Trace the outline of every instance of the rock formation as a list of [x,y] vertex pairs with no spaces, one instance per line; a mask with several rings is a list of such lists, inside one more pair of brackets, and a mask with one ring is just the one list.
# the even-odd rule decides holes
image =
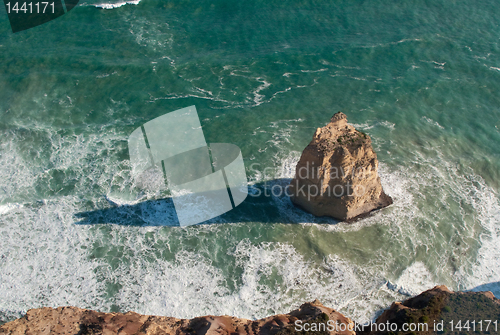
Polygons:
[[[444,286],[437,286],[402,302],[395,302],[377,318],[373,324],[356,324],[348,318],[330,308],[323,306],[318,300],[303,304],[300,308],[289,313],[276,315],[253,321],[229,316],[206,316],[189,319],[141,315],[133,312],[121,313],[105,313],[73,307],[43,308],[29,310],[25,316],[0,326],[0,335],[39,335],[43,334],[52,335],[68,334],[79,335],[183,335],[308,335],[358,335],[417,334],[422,335],[470,333],[498,334],[500,330],[499,320],[500,314],[500,301],[490,292],[452,292]],[[458,320],[462,320],[461,329],[456,328],[451,331],[451,321],[456,327]],[[404,326],[421,327],[416,331],[404,331]],[[463,328],[465,321],[469,320],[469,329]],[[472,331],[472,320],[475,320],[476,332]]]
[[[483,333],[498,334],[500,330],[500,325],[494,323],[500,317],[500,300],[496,299],[492,292],[451,292],[445,285],[437,286],[403,302],[395,302],[379,316],[373,325],[359,326],[355,327],[357,335],[379,335],[392,333],[397,334],[417,334],[421,335],[448,334],[468,334]],[[487,330],[486,328],[487,320],[492,320]],[[453,321],[454,329],[450,329]],[[408,329],[411,325],[415,329]],[[409,330],[403,332],[404,327]],[[457,328],[458,320],[461,322]],[[470,322],[476,321],[474,325]],[[475,331],[471,328],[476,327]]]
[[[311,328],[316,329],[315,334],[320,335],[355,335],[353,322],[348,318],[330,308],[323,306],[318,300],[303,304],[300,308],[289,313],[271,316],[255,321],[228,316],[207,316],[190,319],[179,319],[171,317],[152,316],[142,315],[132,312],[123,313],[105,313],[82,309],[76,307],[42,308],[29,310],[25,316],[0,326],[0,334],[18,335],[22,334],[33,335],[47,334],[54,335],[64,334],[85,335],[178,335],[182,334],[199,335],[235,335],[239,334],[258,335],[276,335],[296,334],[295,327]],[[331,325],[332,331],[328,331],[328,321]]]
[[316,130],[312,140],[304,150],[296,168],[296,174],[290,185],[290,193],[292,202],[296,205],[317,216],[330,216],[343,221],[347,221],[392,204],[392,198],[383,192],[378,172],[378,160],[371,144],[371,138],[366,134],[357,130],[347,123],[347,116],[339,111],[331,118],[331,122],[324,127]]

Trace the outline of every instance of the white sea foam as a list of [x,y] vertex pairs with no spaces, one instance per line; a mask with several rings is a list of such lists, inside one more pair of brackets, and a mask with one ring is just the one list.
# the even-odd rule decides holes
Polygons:
[[436,126],[441,129],[446,129],[438,123],[438,122],[431,119],[425,116],[423,116],[422,119],[431,124]]
[[17,209],[21,208],[24,206],[21,204],[14,204],[10,203],[8,204],[0,205],[0,215],[2,214],[6,214],[11,211]]
[[475,195],[480,199],[475,205],[475,210],[479,213],[481,226],[484,230],[479,237],[481,243],[481,247],[478,252],[477,258],[473,265],[471,271],[462,268],[460,273],[464,288],[468,289],[485,290],[489,290],[493,292],[496,297],[500,297],[500,268],[499,264],[500,254],[500,201],[498,194],[484,184],[483,180],[476,180],[481,190]]
[[46,306],[58,306],[71,305],[101,309],[106,309],[101,298],[105,288],[96,278],[95,270],[100,261],[88,259],[88,249],[82,249],[92,238],[89,226],[75,226],[72,222],[71,208],[75,208],[77,201],[72,197],[66,197],[49,202],[37,208],[24,206],[21,210],[8,212],[0,217],[0,232],[3,242],[0,248],[0,253],[2,261],[0,267],[0,291],[2,296],[1,309],[6,310],[16,311],[20,314],[31,308]]
[[[31,132],[38,132],[52,142],[49,150],[53,154],[38,156],[44,159],[26,160],[18,146],[19,141],[11,135],[2,137],[4,141],[0,147],[0,172],[2,176],[0,183],[0,200],[17,199],[23,202],[2,204],[1,208],[0,223],[0,235],[3,241],[0,245],[0,294],[2,298],[0,305],[0,311],[9,311],[7,317],[18,316],[29,308],[70,305],[100,309],[108,309],[106,302],[102,297],[105,291],[104,283],[99,281],[95,272],[101,261],[88,258],[92,240],[91,226],[78,226],[74,224],[73,214],[82,210],[82,199],[77,195],[57,195],[58,189],[54,189],[55,194],[52,198],[40,199],[38,193],[34,191],[39,184],[52,186],[50,182],[55,173],[62,175],[60,170],[69,175],[73,169],[88,169],[81,159],[94,150],[89,145],[100,146],[104,142],[99,140],[85,142],[82,136],[70,136],[64,139],[53,133],[44,132],[43,127],[37,127]],[[87,178],[99,180],[98,176],[107,172],[91,169],[80,175],[83,180]]]
[[[0,144],[0,175],[3,177],[0,185],[0,202],[7,201],[12,202],[12,200],[19,202],[22,202],[32,192],[32,188],[34,184],[37,172],[32,169],[30,169],[29,162],[27,162],[19,155],[16,147],[12,141],[8,141]],[[10,209],[10,205],[6,205]]]
[[130,1],[125,1],[110,3],[104,3],[94,4],[95,7],[105,9],[113,9],[121,7],[128,4],[137,5],[139,4],[141,0],[128,0]]
[[[119,295],[120,305],[127,309],[149,314],[173,315],[187,318],[205,314],[209,311],[213,314],[226,314],[249,318],[259,318],[275,313],[284,313],[298,307],[300,303],[318,298],[326,305],[351,311],[353,316],[359,319],[374,305],[370,304],[357,311],[350,310],[351,302],[362,296],[371,296],[383,282],[376,275],[360,275],[361,270],[334,256],[327,258],[321,268],[306,259],[289,244],[271,243],[252,244],[247,240],[242,240],[229,252],[231,256],[236,257],[237,267],[242,270],[241,281],[233,292],[228,288],[227,281],[222,272],[198,254],[184,251],[177,253],[174,261],[170,262],[158,260],[155,264],[146,262],[140,257],[135,258],[127,268],[123,267],[108,273],[110,280],[125,284]],[[267,285],[277,274],[280,280],[271,286]]]
[[[303,70],[298,73],[291,73],[285,72],[282,76],[288,79],[284,82],[271,82],[268,75],[262,74],[258,74],[252,75],[248,66],[236,65],[225,65],[221,68],[217,69],[211,69],[212,80],[204,80],[203,84],[210,83],[211,86],[203,87],[199,81],[201,77],[198,72],[194,77],[190,77],[186,72],[179,76],[184,80],[190,83],[190,92],[168,92],[162,96],[151,96],[150,102],[162,100],[189,98],[199,98],[221,103],[213,106],[211,108],[226,109],[256,107],[270,102],[281,95],[289,93],[294,90],[311,87],[317,84],[318,80],[313,76],[317,76],[319,72],[327,71],[329,69],[311,70]],[[147,45],[156,50],[160,42],[155,40],[150,43],[143,43],[143,35],[147,34],[142,27],[135,25],[131,31],[136,37],[138,42],[142,45]],[[232,84],[234,79],[230,77],[238,77],[238,82],[245,83],[236,87]],[[184,65],[175,62],[174,70],[182,69]],[[297,76],[289,77],[293,74],[297,74]],[[218,83],[215,87],[212,83]],[[244,87],[244,91],[240,90]]]
[[[363,251],[366,241],[350,247],[354,254],[361,253],[367,258],[349,258],[349,254],[328,254],[321,263],[312,260],[314,254],[289,242],[257,242],[244,239],[235,241],[227,228],[245,226],[249,223],[234,223],[230,225],[205,225],[182,230],[170,227],[134,227],[115,225],[75,225],[75,214],[83,211],[110,207],[103,194],[118,207],[114,212],[123,216],[121,224],[126,224],[131,215],[137,215],[147,226],[169,225],[175,214],[171,203],[159,201],[140,203],[122,196],[134,187],[126,164],[109,155],[125,135],[96,130],[96,135],[61,136],[47,133],[51,149],[44,161],[28,161],[19,151],[16,139],[8,140],[1,145],[0,168],[4,177],[1,181],[1,201],[18,198],[24,201],[3,202],[0,218],[0,235],[5,242],[0,245],[0,293],[4,298],[0,304],[0,310],[21,311],[38,306],[74,305],[109,311],[112,304],[142,313],[187,317],[208,314],[227,314],[256,319],[271,313],[287,312],[305,301],[317,298],[326,305],[336,308],[359,321],[366,321],[391,302],[419,292],[435,284],[446,284],[453,289],[470,289],[481,285],[499,281],[499,201],[496,193],[471,171],[462,171],[440,152],[432,160],[415,149],[413,160],[405,165],[381,162],[379,171],[384,189],[396,200],[393,205],[351,225],[339,225],[296,209],[285,196],[272,198],[284,221],[301,223],[300,229],[309,234],[337,234],[347,237],[377,229],[391,240],[381,249]],[[290,133],[301,119],[271,124],[266,131],[273,133],[268,149],[281,149],[276,157],[276,177],[286,183],[293,175],[300,153],[287,151]],[[54,194],[47,198],[40,198],[32,192],[36,184],[47,183],[48,177],[59,170],[76,179],[76,187],[65,195]],[[202,247],[216,235],[229,246],[224,249],[211,242],[215,249]],[[227,270],[216,263],[213,252],[235,266]],[[474,258],[474,250],[464,249],[478,235],[481,243]],[[106,296],[109,287],[118,287],[112,297]],[[439,235],[441,230],[451,233],[449,237]],[[439,244],[443,245],[441,254],[435,254]],[[427,256],[419,259],[417,250]],[[388,131],[395,128],[379,124]],[[91,156],[93,164],[87,164]]]
[[388,287],[393,290],[407,296],[413,296],[419,294],[424,291],[432,288],[439,284],[435,282],[435,281],[433,276],[426,267],[424,263],[417,261],[403,271],[402,275],[396,280],[394,284],[388,282]]

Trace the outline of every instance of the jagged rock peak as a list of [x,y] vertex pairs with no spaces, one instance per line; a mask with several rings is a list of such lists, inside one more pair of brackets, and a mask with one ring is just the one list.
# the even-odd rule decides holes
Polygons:
[[347,124],[347,116],[343,113],[339,111],[340,112],[335,113],[332,117],[330,121],[333,122],[331,123],[338,122],[344,120]]

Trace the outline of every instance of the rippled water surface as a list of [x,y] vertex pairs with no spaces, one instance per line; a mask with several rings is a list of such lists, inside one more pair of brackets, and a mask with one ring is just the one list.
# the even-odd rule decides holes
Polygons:
[[[500,9],[495,1],[278,1],[174,1],[144,0],[137,2],[81,2],[75,9],[54,21],[13,35],[3,6],[0,13],[0,319],[10,319],[33,307],[70,305],[107,311],[127,311],[187,318],[206,314],[227,314],[253,319],[297,308],[303,301],[317,299],[359,321],[369,320],[390,303],[442,283],[457,291],[479,287],[500,294],[500,148],[500,29]],[[293,177],[295,163],[317,127],[324,126],[335,112],[342,110],[353,125],[371,136],[379,159],[382,184],[395,204],[351,225],[312,216],[294,207],[284,196],[250,197],[235,210],[205,224],[180,228],[171,201],[156,192],[143,192],[135,186],[130,174],[127,138],[134,129],[155,117],[195,104],[208,143],[233,143],[241,147],[250,186],[264,191]]]

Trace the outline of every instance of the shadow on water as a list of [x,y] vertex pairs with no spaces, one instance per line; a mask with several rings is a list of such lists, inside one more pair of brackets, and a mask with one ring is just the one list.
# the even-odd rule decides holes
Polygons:
[[[249,193],[244,202],[232,210],[217,217],[206,221],[199,224],[212,224],[238,222],[292,223],[304,223],[309,222],[329,224],[336,224],[340,221],[326,217],[318,218],[293,205],[288,196],[284,195],[284,188],[290,183],[291,179],[276,179],[271,181],[264,182],[249,186]],[[155,200],[150,200],[131,205],[119,205],[109,208],[76,213],[75,217],[79,220],[74,224],[114,224],[130,226],[180,226],[173,202],[171,198]]]
[[468,291],[478,292],[485,291],[490,291],[494,294],[496,298],[500,298],[500,281],[498,282],[493,282],[480,285],[473,288]]

